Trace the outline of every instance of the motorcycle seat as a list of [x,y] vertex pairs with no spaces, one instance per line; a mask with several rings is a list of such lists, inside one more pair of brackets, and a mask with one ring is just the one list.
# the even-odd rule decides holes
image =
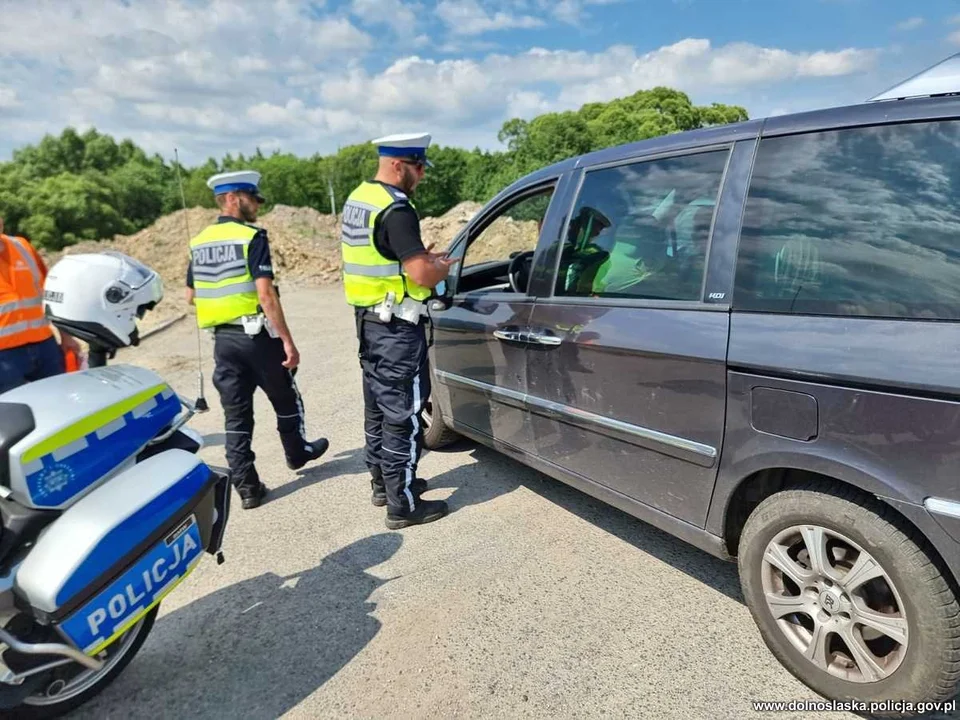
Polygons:
[[20,403],[0,403],[0,486],[9,487],[10,479],[9,453],[13,446],[32,432],[36,428],[35,419],[30,407]]

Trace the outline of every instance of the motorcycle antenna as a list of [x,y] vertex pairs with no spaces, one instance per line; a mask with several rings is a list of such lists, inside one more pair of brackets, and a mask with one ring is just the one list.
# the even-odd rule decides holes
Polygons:
[[[200,329],[198,325],[196,329],[197,335],[198,367],[198,397],[194,404],[196,412],[201,413],[208,411],[209,407],[205,399],[204,392],[204,383],[202,365],[202,350]],[[189,221],[183,186],[180,171],[180,166],[177,147],[174,149],[176,173],[184,214],[184,218],[187,234],[188,243],[192,236],[189,225]]]

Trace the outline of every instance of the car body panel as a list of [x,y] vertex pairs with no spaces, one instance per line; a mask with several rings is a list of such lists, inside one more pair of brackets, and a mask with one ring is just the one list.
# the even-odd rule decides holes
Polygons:
[[[451,418],[488,438],[495,438],[517,450],[534,453],[535,443],[531,420],[523,400],[526,392],[526,345],[510,337],[528,326],[534,300],[532,295],[484,290],[462,292],[456,279],[451,290],[453,297],[449,308],[433,311],[434,343],[431,352],[435,383],[439,386],[435,399],[443,416]],[[550,242],[543,240],[560,221],[570,182],[569,175],[540,172],[527,182],[515,184],[510,192],[502,192],[468,224],[451,245],[450,255],[462,264],[473,238],[516,197],[553,183],[555,188],[533,260],[534,268],[542,260],[544,249]]]
[[593,479],[625,495],[703,527],[715,477],[722,438],[726,388],[725,361],[729,316],[726,312],[659,308],[604,307],[593,304],[554,304],[538,301],[531,319],[532,329],[551,333],[563,341],[557,346],[530,345],[528,352],[528,407],[532,414],[538,455],[555,465]]
[[522,450],[534,451],[534,437],[531,422],[522,399],[526,390],[526,369],[525,348],[522,344],[502,341],[495,337],[494,332],[527,326],[533,301],[499,293],[479,294],[460,299],[435,322],[433,356],[434,382],[442,387],[443,398],[440,402],[443,414],[489,437],[496,437]]
[[[460,401],[443,402],[445,421],[454,429],[727,560],[727,524],[741,485],[763,470],[794,469],[830,477],[876,496],[914,524],[938,551],[956,577],[960,576],[960,383],[955,372],[960,323],[751,313],[732,310],[734,279],[743,214],[758,146],[764,138],[831,129],[960,117],[959,98],[923,98],[828,109],[674,134],[590,153],[549,167],[513,183],[488,204],[485,213],[523,189],[552,178],[562,180],[542,229],[527,295],[487,295],[440,314],[438,329],[449,344],[458,326],[478,337],[499,323],[551,338],[549,344],[519,341],[507,351],[502,343],[483,360],[497,369],[471,370],[481,359],[437,351],[439,373],[469,373],[492,386],[470,390],[494,397],[524,417],[521,430],[502,430]],[[720,147],[732,149],[712,225],[702,297],[696,304],[554,296],[554,281],[567,228],[584,172],[605,166]],[[473,314],[486,301],[498,303],[486,328]]]

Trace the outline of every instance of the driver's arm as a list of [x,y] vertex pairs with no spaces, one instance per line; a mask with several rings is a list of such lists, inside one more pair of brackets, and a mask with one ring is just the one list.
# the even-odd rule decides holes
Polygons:
[[429,288],[433,288],[448,277],[449,264],[427,250],[422,242],[419,219],[414,209],[409,206],[401,206],[391,211],[382,223],[380,235],[381,252],[388,258],[396,258],[402,265],[404,270],[417,284]]

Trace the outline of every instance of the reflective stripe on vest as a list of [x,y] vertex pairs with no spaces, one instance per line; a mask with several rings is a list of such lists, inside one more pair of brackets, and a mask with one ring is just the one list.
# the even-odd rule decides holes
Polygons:
[[257,228],[237,222],[224,222],[209,226],[190,241],[190,259],[194,285],[194,303],[197,310],[197,322],[201,329],[232,322],[245,315],[256,315],[259,311],[259,300],[255,281],[250,272],[248,260],[250,243],[258,232]]
[[[43,305],[43,277],[39,267],[26,241],[20,238],[0,234],[0,242],[6,246],[10,271],[10,291],[0,293],[0,349],[7,349],[44,341],[53,336],[53,331],[44,314]],[[29,279],[24,279],[22,269],[18,269],[18,259],[29,272]]]
[[40,329],[47,327],[47,319],[38,319],[40,320],[23,321],[10,325],[0,325],[0,338],[6,338],[29,330]]
[[40,307],[44,304],[42,298],[37,297],[0,304],[0,315],[20,310],[37,307]]
[[357,187],[348,198],[341,211],[341,249],[344,290],[347,302],[353,306],[369,307],[382,302],[391,291],[399,304],[406,295],[421,301],[430,297],[431,290],[417,284],[403,270],[401,264],[382,255],[375,246],[373,233],[376,221],[382,212],[391,206],[403,203],[413,207],[413,203],[402,193],[379,183],[367,181]]

